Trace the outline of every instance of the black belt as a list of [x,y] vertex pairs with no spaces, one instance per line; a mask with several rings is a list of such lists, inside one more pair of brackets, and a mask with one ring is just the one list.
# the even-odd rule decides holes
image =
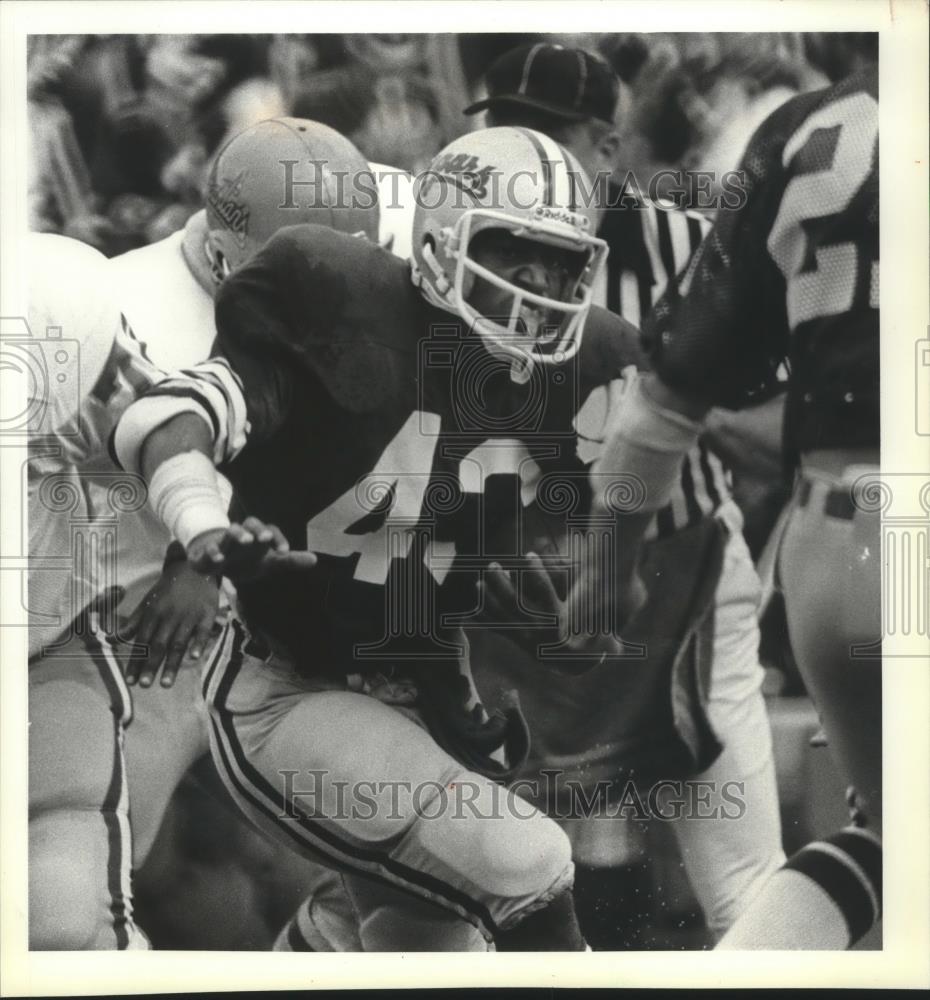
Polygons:
[[[824,515],[845,520],[853,520],[856,510],[852,495],[851,490],[836,487],[828,490],[825,495],[823,509]],[[804,509],[809,503],[813,493],[813,485],[809,479],[802,478],[799,485],[797,495],[797,506]]]

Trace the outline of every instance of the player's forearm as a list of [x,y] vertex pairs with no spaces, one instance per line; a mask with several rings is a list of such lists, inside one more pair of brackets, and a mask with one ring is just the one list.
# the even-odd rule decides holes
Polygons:
[[681,464],[685,455],[696,443],[703,426],[701,422],[710,407],[704,402],[671,389],[654,375],[639,375],[630,383],[611,416],[605,444],[601,455],[591,469],[591,480],[595,510],[608,514],[656,513],[670,502],[673,490],[680,482]]
[[679,393],[652,375],[636,376],[611,415],[607,441],[590,474],[593,498],[592,529],[600,522],[610,537],[606,543],[587,547],[568,606],[569,621],[574,624],[590,620],[592,612],[600,623],[609,622],[609,631],[617,636],[645,598],[636,570],[645,533],[657,512],[667,505],[680,480],[682,460],[697,441],[709,405],[702,400]]
[[191,413],[182,413],[161,424],[146,437],[140,448],[140,468],[148,486],[149,504],[170,533],[187,549],[194,540],[210,532],[222,531],[229,527],[228,499],[221,486],[212,458],[213,442],[210,430],[199,416]]
[[642,384],[644,390],[649,399],[659,407],[693,421],[702,421],[707,415],[711,408],[710,401],[695,394],[686,394],[669,386],[654,373],[647,373],[641,376]]
[[140,448],[139,468],[144,479],[150,483],[159,466],[170,459],[187,452],[199,452],[208,458],[212,465],[213,441],[209,429],[202,419],[191,413],[181,413],[162,424],[146,436]]
[[708,444],[736,472],[744,472],[757,476],[779,475],[782,467],[782,435],[786,394],[782,393],[770,400],[757,406],[737,411],[714,409],[707,415],[705,436]]

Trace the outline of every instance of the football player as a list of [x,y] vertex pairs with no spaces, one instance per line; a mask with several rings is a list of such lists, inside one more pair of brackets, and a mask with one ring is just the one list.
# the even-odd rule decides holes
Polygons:
[[[797,469],[795,490],[778,556],[777,573],[785,598],[792,647],[844,778],[854,787],[854,825],[804,848],[776,873],[721,942],[725,948],[836,948],[851,945],[878,919],[881,906],[881,703],[879,513],[868,499],[877,481],[879,457],[879,252],[877,79],[874,69],[821,91],[795,98],[771,115],[755,133],[742,163],[748,181],[745,202],[737,211],[723,213],[691,264],[680,289],[666,295],[643,332],[657,374],[639,380],[618,409],[614,433],[597,470],[603,474],[635,474],[645,482],[648,508],[661,504],[673,482],[679,456],[691,446],[711,405],[738,408],[771,384],[783,359],[791,365],[783,444],[787,462]],[[580,576],[572,600],[595,600],[607,592],[594,567]],[[626,524],[628,543],[635,548],[639,526]]]
[[[361,918],[363,946],[397,947],[405,927],[386,919],[381,886],[398,888],[476,926],[499,950],[582,948],[570,893],[572,870],[567,839],[553,822],[499,785],[525,753],[525,737],[515,705],[488,717],[475,698],[461,626],[481,618],[474,577],[491,558],[489,527],[519,520],[544,477],[583,475],[572,420],[593,389],[641,359],[635,331],[616,316],[590,308],[591,289],[606,255],[573,183],[581,169],[572,156],[541,134],[505,128],[470,134],[440,152],[418,191],[412,271],[378,248],[311,226],[285,230],[225,282],[217,298],[218,356],[207,365],[178,374],[127,412],[113,441],[123,466],[143,473],[154,505],[197,568],[234,576],[246,625],[230,625],[203,679],[217,764],[231,793],[259,826],[333,865],[364,876],[351,891]],[[231,477],[244,519],[231,525],[214,486],[216,465]],[[296,553],[316,552],[317,568],[302,574],[287,568]],[[470,808],[455,813],[462,794]]]
[[[30,465],[32,550],[36,557],[69,551],[69,519],[46,495],[65,476],[87,500],[89,521],[114,534],[113,564],[92,568],[83,592],[74,596],[60,581],[50,590],[48,573],[31,574],[32,611],[49,616],[50,626],[31,629],[30,712],[31,877],[30,889],[31,947],[61,949],[125,947],[144,939],[132,923],[129,875],[147,856],[171,795],[187,768],[207,751],[206,719],[196,670],[178,671],[185,651],[197,661],[217,613],[217,586],[176,558],[165,529],[139,499],[135,510],[114,509],[114,482],[133,487],[106,456],[105,440],[133,395],[162,377],[119,314],[130,317],[163,367],[189,365],[206,357],[215,334],[212,299],[221,280],[283,225],[314,218],[375,240],[379,237],[377,198],[344,205],[336,188],[338,174],[351,179],[370,168],[355,148],[333,130],[312,122],[287,118],[261,123],[233,138],[218,155],[212,170],[206,208],[182,231],[155,245],[91,267],[79,244],[53,240],[51,251],[76,262],[53,273],[76,275],[60,289],[36,288],[33,300],[40,329],[52,325],[89,331],[81,352],[111,351],[103,371],[81,381],[86,393],[79,416],[93,436],[64,437],[67,449],[36,455]],[[281,175],[270,155],[325,164],[330,173],[289,209],[281,209]],[[82,309],[106,289],[116,320],[88,328]],[[82,612],[107,583],[119,586],[121,597],[107,602],[109,621]],[[80,781],[55,763],[65,757],[81,763]],[[116,742],[108,726],[87,724],[93,715],[115,716]],[[162,691],[129,693],[126,683],[148,688],[161,671]],[[130,637],[148,654],[127,655]],[[115,640],[116,614],[123,619]],[[80,627],[67,629],[80,616]]]
[[[119,594],[133,583],[119,561],[123,525],[137,515],[158,530],[161,546],[153,555],[152,582],[167,591],[170,573],[160,576],[168,537],[152,515],[142,509],[145,491],[138,480],[121,474],[106,457],[105,439],[128,400],[162,375],[143,354],[120,314],[109,278],[106,258],[92,248],[64,237],[32,235],[28,243],[29,325],[32,337],[45,337],[48,327],[62,332],[62,348],[55,352],[60,383],[50,401],[54,416],[30,442],[28,473],[29,537],[29,608],[32,618],[29,636],[29,936],[31,949],[145,948],[148,940],[133,922],[130,881],[132,860],[124,737],[132,716],[132,702],[107,628],[112,631]],[[217,609],[216,586],[187,573],[186,613],[173,622],[202,647]]]

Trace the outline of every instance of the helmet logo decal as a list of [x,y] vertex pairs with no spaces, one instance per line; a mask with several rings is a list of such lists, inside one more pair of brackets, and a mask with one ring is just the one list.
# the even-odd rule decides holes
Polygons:
[[447,153],[439,156],[429,168],[429,173],[444,177],[461,189],[480,198],[486,197],[487,186],[494,169],[490,166],[479,167],[479,159],[475,156],[463,153]]
[[534,208],[534,215],[538,218],[563,223],[587,232],[590,228],[590,219],[579,213],[562,208],[539,205]]
[[223,223],[234,235],[240,247],[244,247],[247,233],[250,209],[241,199],[241,190],[245,171],[243,170],[233,178],[222,180],[215,184],[211,183],[207,196],[208,205]]

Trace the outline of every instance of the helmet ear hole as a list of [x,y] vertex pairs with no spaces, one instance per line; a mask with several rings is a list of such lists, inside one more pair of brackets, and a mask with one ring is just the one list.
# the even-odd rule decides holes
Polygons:
[[217,247],[212,240],[207,240],[205,247],[206,255],[215,281],[219,284],[229,275],[232,269],[228,259],[221,249]]

